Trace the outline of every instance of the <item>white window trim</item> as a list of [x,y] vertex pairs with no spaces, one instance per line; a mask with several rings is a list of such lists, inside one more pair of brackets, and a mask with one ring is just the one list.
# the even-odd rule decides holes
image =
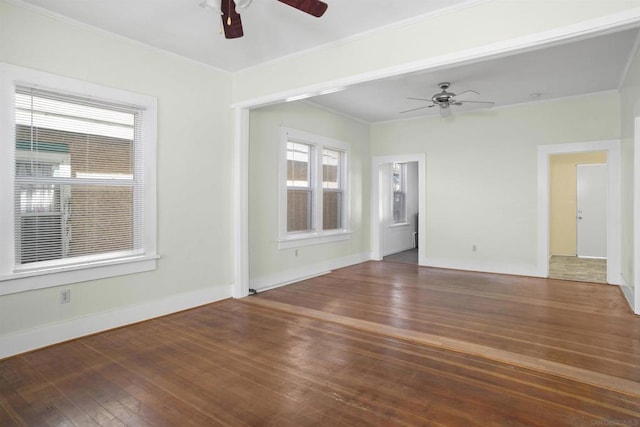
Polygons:
[[[282,126],[280,134],[281,138],[279,158],[279,228],[278,249],[285,249],[351,239],[350,220],[351,216],[350,205],[350,144],[330,138]],[[313,146],[315,151],[315,163],[313,168],[312,185],[314,189],[313,230],[309,232],[287,232],[287,164],[286,160],[287,144],[290,140],[298,141]],[[341,172],[343,185],[342,228],[335,230],[322,230],[322,222],[317,220],[322,217],[322,191],[315,191],[321,186],[322,154],[322,148],[336,149],[343,152],[343,166]]]
[[[5,141],[0,146],[0,171],[9,171],[0,180],[0,236],[0,295],[13,293],[146,271],[155,270],[157,257],[156,175],[157,102],[156,98],[102,86],[10,64],[0,63],[0,141]],[[144,198],[144,253],[119,257],[110,256],[102,259],[98,257],[85,261],[75,260],[68,264],[37,269],[17,268],[15,264],[14,201],[15,127],[15,86],[29,86],[41,89],[64,93],[140,107],[145,109],[145,119],[142,124],[145,169],[143,178],[145,185]]]

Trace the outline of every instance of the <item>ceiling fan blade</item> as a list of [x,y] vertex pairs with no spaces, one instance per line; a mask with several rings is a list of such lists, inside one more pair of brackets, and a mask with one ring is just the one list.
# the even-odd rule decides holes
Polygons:
[[224,33],[227,39],[239,38],[243,36],[243,29],[240,15],[236,11],[236,6],[234,0],[221,0],[221,6],[222,16],[221,16]]
[[402,114],[419,110],[429,108],[434,107],[434,105],[427,105],[429,106],[424,106],[412,109],[399,112],[399,114]]
[[407,99],[414,100],[425,101],[430,102],[433,100],[429,99],[417,98],[412,97],[408,97]]
[[471,101],[466,100],[462,101],[456,101],[463,104],[470,103],[482,104],[493,105],[495,104],[495,102],[489,101]]
[[324,14],[328,7],[327,3],[317,0],[277,0],[283,3],[295,8],[301,11],[316,17],[320,17]]
[[456,98],[457,97],[463,94],[471,92],[472,93],[479,95],[479,93],[477,91],[469,89],[470,90],[466,90],[462,92],[456,94]]

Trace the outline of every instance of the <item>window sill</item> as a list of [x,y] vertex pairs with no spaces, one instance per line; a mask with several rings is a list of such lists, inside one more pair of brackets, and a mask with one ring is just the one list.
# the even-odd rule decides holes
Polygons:
[[278,240],[278,249],[286,249],[312,245],[319,244],[330,243],[350,239],[352,232],[349,230],[340,230],[336,231],[319,233],[307,233],[287,236]]
[[0,277],[0,295],[4,295],[81,282],[100,279],[155,270],[159,255],[141,255],[127,258],[121,258],[103,261],[41,269],[20,271]]

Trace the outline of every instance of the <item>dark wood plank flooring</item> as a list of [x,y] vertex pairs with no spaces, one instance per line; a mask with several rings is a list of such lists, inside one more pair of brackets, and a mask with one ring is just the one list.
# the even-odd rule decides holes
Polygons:
[[640,425],[640,318],[630,313],[619,290],[612,286],[432,269],[397,263],[369,262],[240,300],[229,300],[57,345],[0,361],[0,426],[79,425],[271,426],[330,425],[551,426]]

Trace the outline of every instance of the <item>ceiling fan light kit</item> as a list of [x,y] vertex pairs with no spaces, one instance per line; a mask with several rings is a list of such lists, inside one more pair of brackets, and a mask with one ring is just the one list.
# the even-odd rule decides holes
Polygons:
[[[244,34],[240,15],[236,9],[244,9],[249,7],[253,0],[204,0],[199,6],[212,9],[221,15],[223,30],[226,39],[241,38]],[[318,0],[278,0],[278,1],[315,17],[320,17],[326,12],[328,5],[322,1]]]
[[442,82],[438,84],[441,91],[433,95],[431,99],[417,98],[409,98],[407,99],[431,102],[432,104],[399,112],[402,114],[423,109],[436,107],[436,106],[440,108],[441,117],[448,117],[452,115],[450,106],[461,106],[466,103],[483,104],[487,107],[493,106],[495,102],[487,101],[482,101],[460,100],[455,97],[468,93],[480,94],[476,91],[472,90],[466,90],[457,94],[446,90],[452,85],[448,82]]

